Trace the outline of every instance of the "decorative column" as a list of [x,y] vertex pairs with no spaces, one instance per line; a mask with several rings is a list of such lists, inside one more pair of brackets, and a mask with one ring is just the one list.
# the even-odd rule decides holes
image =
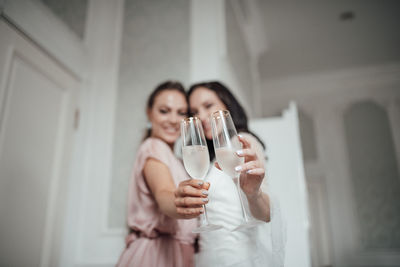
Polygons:
[[354,214],[354,202],[352,198],[352,193],[348,162],[348,156],[346,150],[346,143],[343,119],[346,105],[341,105],[337,103],[325,103],[318,106],[315,116],[315,125],[318,153],[321,166],[325,173],[327,189],[328,208],[330,217],[329,219],[331,228],[333,249],[332,254],[332,260],[331,264],[335,266],[340,266],[348,264],[357,245],[356,230],[356,226]]
[[190,76],[191,82],[196,82],[205,80],[218,79],[222,79],[221,66],[221,59],[226,53],[226,41],[225,18],[225,0],[191,0],[191,54],[190,58],[191,62],[191,72]]

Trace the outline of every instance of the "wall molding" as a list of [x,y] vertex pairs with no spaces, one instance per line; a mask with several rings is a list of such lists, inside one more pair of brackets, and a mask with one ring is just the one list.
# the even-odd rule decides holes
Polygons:
[[82,215],[83,220],[81,225],[78,255],[77,262],[86,265],[100,265],[107,264],[114,266],[123,248],[123,233],[108,228],[108,215],[110,191],[112,179],[112,164],[115,110],[118,87],[118,83],[120,44],[122,35],[122,30],[124,1],[97,1],[91,0],[89,6],[86,45],[91,48],[90,59],[91,75],[87,78],[91,94],[90,99],[92,100],[90,110],[88,141],[91,149],[87,164],[89,168],[85,179],[87,179],[83,201],[86,205]]
[[[358,219],[355,212],[350,175],[349,162],[346,146],[345,131],[342,118],[345,111],[354,103],[362,101],[372,101],[384,109],[395,120],[398,109],[392,105],[394,99],[400,95],[400,63],[385,64],[344,69],[335,71],[314,73],[271,79],[266,79],[262,81],[264,109],[264,114],[279,109],[288,101],[294,99],[303,111],[312,116],[314,123],[316,136],[315,137],[318,159],[306,165],[307,176],[314,176],[325,177],[327,188],[327,197],[330,228],[331,237],[325,238],[326,246],[330,255],[324,255],[327,262],[335,266],[392,266],[400,263],[400,251],[363,251],[360,242],[360,234],[358,228]],[[398,125],[393,127],[392,131],[396,132]],[[398,137],[392,137],[400,143]],[[393,109],[390,114],[388,106]]]
[[85,58],[87,69],[84,76],[80,101],[81,111],[81,125],[76,135],[74,155],[70,178],[69,201],[66,226],[64,230],[64,236],[63,253],[60,262],[60,267],[78,266],[82,267],[95,266],[114,266],[124,246],[124,234],[122,230],[113,229],[108,226],[110,187],[112,180],[112,165],[114,125],[116,106],[120,53],[120,46],[124,13],[124,0],[109,1],[105,0],[89,0],[88,14],[84,44],[88,50]]
[[281,97],[295,94],[308,95],[318,95],[341,91],[348,91],[359,88],[370,88],[376,86],[388,86],[398,84],[400,81],[400,63],[393,63],[391,64],[387,64],[370,66],[355,68],[342,69],[337,71],[325,72],[308,74],[285,77],[273,79],[266,79],[262,80],[262,87],[264,90],[264,101],[266,96],[269,98],[272,97]]
[[86,62],[88,52],[82,40],[75,34],[57,17],[43,4],[39,1],[20,0],[16,1],[6,0],[2,4],[3,6],[2,15],[36,43],[40,47],[58,61],[62,65],[68,69],[76,78],[81,79],[87,69]]

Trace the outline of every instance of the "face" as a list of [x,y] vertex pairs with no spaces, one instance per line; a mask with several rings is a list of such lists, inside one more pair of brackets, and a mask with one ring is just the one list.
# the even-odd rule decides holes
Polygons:
[[153,107],[148,111],[148,117],[152,125],[152,129],[151,136],[158,138],[164,141],[171,146],[173,145],[180,135],[180,121],[186,117],[188,106],[185,97],[182,93],[175,90],[164,90],[157,95],[154,101]]
[[210,117],[212,113],[218,110],[226,110],[227,108],[214,91],[204,87],[199,87],[194,90],[190,96],[189,101],[192,115],[199,117],[202,122],[202,124],[206,138],[212,140],[212,131],[210,121]]

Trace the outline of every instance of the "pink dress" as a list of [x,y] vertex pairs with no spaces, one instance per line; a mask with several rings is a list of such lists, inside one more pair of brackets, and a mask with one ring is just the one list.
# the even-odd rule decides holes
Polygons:
[[117,264],[118,267],[135,266],[156,267],[180,267],[193,266],[193,259],[194,251],[193,246],[195,235],[191,232],[198,222],[194,219],[188,220],[179,220],[171,218],[161,213],[155,200],[149,188],[146,183],[143,173],[144,165],[148,158],[153,158],[163,163],[168,167],[176,185],[189,177],[184,168],[182,163],[177,159],[168,145],[159,139],[153,138],[148,138],[141,145],[138,152],[134,166],[133,175],[129,189],[128,212],[128,225],[130,229],[130,233],[126,238],[126,248],[122,254]]

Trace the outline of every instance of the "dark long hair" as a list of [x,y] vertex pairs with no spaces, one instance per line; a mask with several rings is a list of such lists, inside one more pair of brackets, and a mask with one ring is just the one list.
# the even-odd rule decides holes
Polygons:
[[[180,82],[176,81],[168,80],[158,85],[153,91],[148,98],[146,106],[146,115],[148,110],[151,110],[154,104],[156,97],[162,92],[167,90],[171,90],[180,92],[185,98],[187,102],[187,98],[188,100],[185,90],[183,86]],[[148,127],[145,134],[143,140],[151,136],[151,127]]]
[[[250,134],[254,136],[260,143],[265,150],[265,146],[258,136],[251,132],[248,128],[248,119],[245,111],[242,106],[227,87],[219,81],[207,81],[209,82],[196,83],[191,86],[188,92],[188,98],[197,88],[203,87],[215,92],[219,99],[223,102],[227,109],[230,113],[235,126],[238,133],[241,132],[245,132]],[[209,148],[210,160],[212,160],[215,158],[215,154],[212,140],[207,140],[207,144]]]

